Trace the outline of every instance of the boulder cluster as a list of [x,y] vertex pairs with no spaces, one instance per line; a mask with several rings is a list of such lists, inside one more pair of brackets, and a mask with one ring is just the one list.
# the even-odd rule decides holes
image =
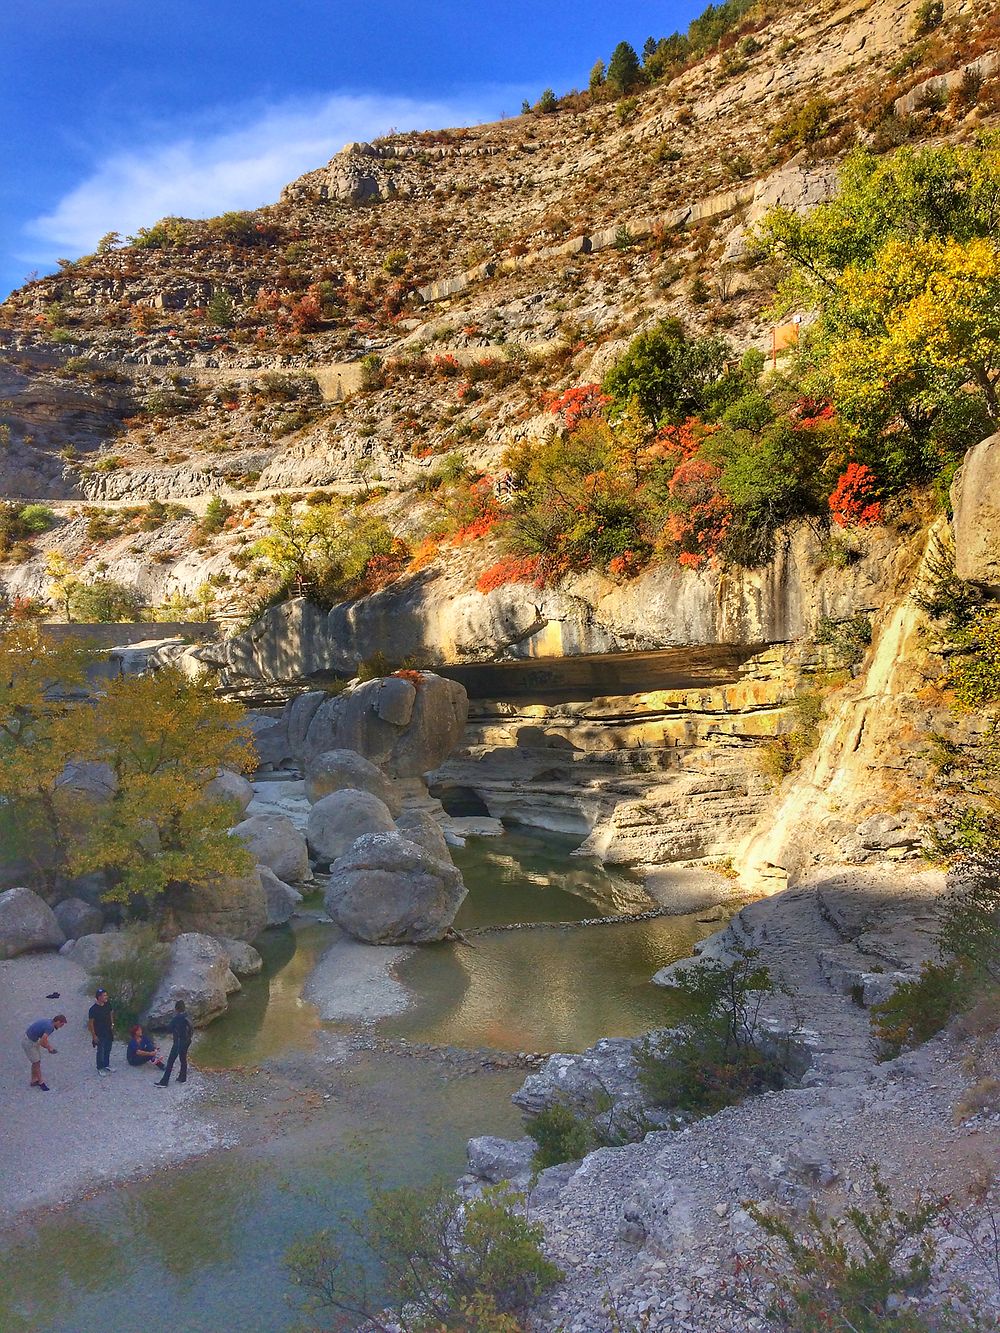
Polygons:
[[[410,944],[439,940],[448,932],[467,891],[439,823],[440,805],[430,798],[423,775],[440,765],[461,738],[469,706],[463,686],[429,673],[409,672],[349,686],[338,695],[313,690],[292,700],[278,717],[251,716],[264,781],[257,788],[241,775],[221,770],[205,785],[208,797],[229,799],[244,817],[230,831],[252,854],[257,865],[249,875],[221,877],[206,885],[175,885],[158,920],[167,963],[145,1019],[154,1028],[167,1024],[176,999],[183,999],[196,1024],[204,1025],[226,1010],[228,996],[240,988],[239,977],[259,972],[263,962],[252,944],[265,929],[286,926],[320,873],[325,878],[325,905],[333,920],[350,935],[369,944]],[[121,956],[128,944],[102,899],[103,885],[93,876],[72,881],[53,905],[27,886],[15,886],[0,894],[0,960],[30,951],[57,948],[91,972]],[[301,784],[309,812],[299,821],[257,797],[260,790]]]

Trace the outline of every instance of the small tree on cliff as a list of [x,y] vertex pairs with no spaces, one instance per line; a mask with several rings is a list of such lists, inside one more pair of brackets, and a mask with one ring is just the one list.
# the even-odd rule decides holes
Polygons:
[[622,41],[615,47],[610,60],[606,77],[606,83],[609,90],[617,96],[624,96],[640,85],[643,80],[642,68],[636,51],[628,42]]

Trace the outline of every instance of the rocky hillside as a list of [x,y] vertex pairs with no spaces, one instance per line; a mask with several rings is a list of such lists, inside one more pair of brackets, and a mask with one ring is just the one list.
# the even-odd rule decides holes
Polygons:
[[[347,147],[325,166],[290,184],[271,207],[204,221],[155,219],[129,243],[107,236],[95,252],[16,292],[0,309],[0,389],[10,439],[0,462],[0,491],[19,501],[44,499],[56,509],[57,526],[8,544],[0,576],[10,594],[45,596],[44,554],[56,547],[85,578],[104,577],[135,587],[149,605],[210,585],[223,605],[246,611],[260,595],[260,573],[248,551],[266,527],[273,496],[324,487],[361,497],[413,554],[436,519],[434,479],[442,463],[490,474],[511,442],[553,429],[543,398],[599,379],[631,337],[665,317],[680,316],[692,332],[722,331],[735,350],[770,346],[769,273],[746,256],[740,231],[775,201],[805,207],[830,193],[838,160],[857,141],[881,151],[898,143],[966,139],[997,118],[993,82],[996,7],[948,0],[942,25],[923,33],[916,0],[860,0],[844,5],[815,2],[756,7],[713,49],[628,97],[569,95],[542,111],[487,126],[404,135]],[[448,549],[395,572],[424,586],[456,561]],[[224,496],[231,509],[223,526],[198,523],[210,495]],[[468,588],[491,553],[474,551],[458,579]],[[951,95],[971,66],[976,98]]]

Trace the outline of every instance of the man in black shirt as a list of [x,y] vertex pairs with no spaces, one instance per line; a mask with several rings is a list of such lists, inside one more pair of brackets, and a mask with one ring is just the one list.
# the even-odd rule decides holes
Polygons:
[[177,1082],[182,1084],[187,1079],[187,1055],[193,1034],[193,1027],[185,1011],[185,1002],[179,999],[175,1004],[175,1013],[169,1024],[172,1039],[172,1043],[163,1077],[153,1085],[163,1087],[168,1086],[175,1060],[179,1059],[180,1071]]
[[99,988],[95,994],[95,1002],[88,1011],[88,1027],[96,1053],[97,1072],[99,1076],[107,1076],[112,1072],[109,1065],[113,1041],[114,1023],[114,1014],[105,989]]

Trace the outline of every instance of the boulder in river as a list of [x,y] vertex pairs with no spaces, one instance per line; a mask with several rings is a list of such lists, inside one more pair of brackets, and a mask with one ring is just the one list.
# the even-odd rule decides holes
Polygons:
[[7,959],[32,950],[59,948],[65,941],[65,935],[52,909],[40,896],[30,889],[22,886],[12,888],[0,894],[0,959]]
[[260,877],[256,870],[245,876],[221,876],[204,885],[178,886],[171,891],[161,924],[161,933],[164,939],[191,932],[253,941],[267,925],[267,903]]
[[297,890],[280,879],[266,866],[258,864],[257,869],[264,892],[267,906],[267,927],[284,926],[291,918],[296,908],[302,901],[302,894]]
[[231,971],[238,977],[253,976],[259,974],[263,967],[263,959],[256,949],[246,942],[223,937],[218,940],[228,957]]
[[254,856],[257,862],[268,866],[277,877],[287,883],[296,884],[308,878],[310,872],[308,852],[305,838],[288,817],[279,813],[251,815],[232,830],[233,834],[241,839]]
[[172,942],[166,968],[148,1008],[145,1020],[149,1028],[165,1029],[174,1015],[176,1000],[183,1000],[192,1025],[205,1026],[227,1009],[229,994],[242,988],[230,966],[230,958],[225,946],[216,939],[198,932],[184,932]]
[[338,925],[357,938],[373,944],[423,943],[441,939],[448,931],[467,892],[459,870],[450,862],[440,861],[396,831],[364,835],[333,865],[325,896],[326,908]]
[[305,790],[310,803],[315,803],[334,792],[346,789],[365,791],[379,798],[393,814],[398,813],[398,800],[393,785],[380,768],[354,750],[337,749],[320,752],[308,761],[305,771]]
[[349,788],[332,792],[315,803],[309,814],[306,829],[307,842],[313,856],[319,863],[332,863],[347,852],[360,837],[367,834],[390,832],[396,829],[390,810],[379,798],[369,792]]
[[415,809],[407,809],[396,819],[396,828],[405,838],[421,847],[432,856],[445,861],[451,861],[451,855],[444,832],[439,822],[425,810]]

